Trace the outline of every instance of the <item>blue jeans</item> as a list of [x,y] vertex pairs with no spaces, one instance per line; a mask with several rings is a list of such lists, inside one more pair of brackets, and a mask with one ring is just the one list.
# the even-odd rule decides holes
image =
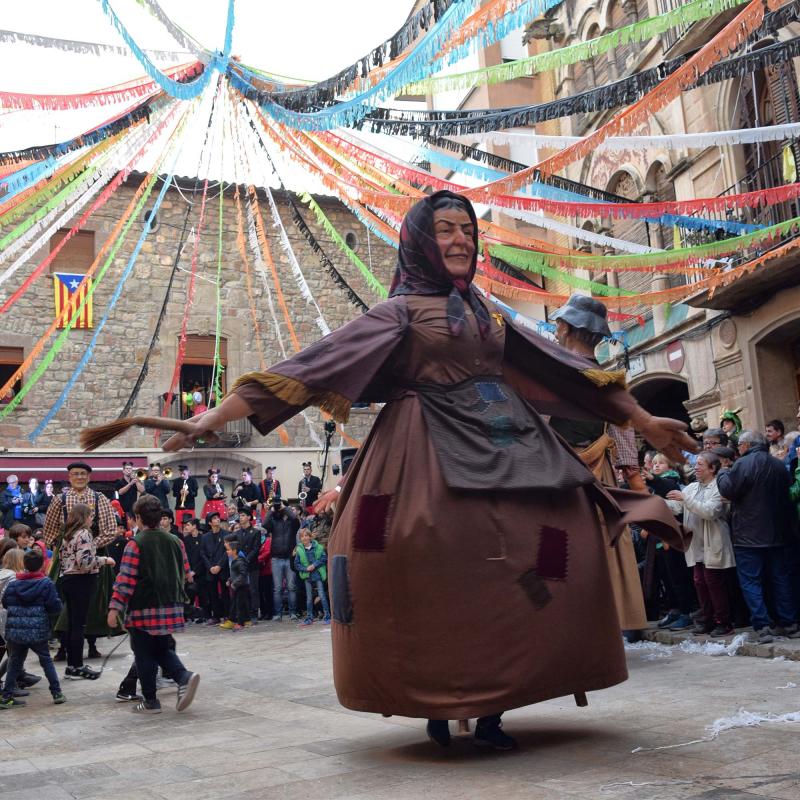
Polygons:
[[51,694],[55,695],[61,691],[60,685],[56,669],[49,651],[47,640],[28,644],[15,643],[11,641],[7,642],[9,657],[9,664],[3,694],[4,699],[10,697],[16,687],[18,677],[22,674],[26,658],[29,650],[37,655],[41,666],[49,683]]
[[283,612],[283,582],[285,577],[289,598],[289,615],[297,615],[296,573],[291,569],[291,560],[288,558],[271,558],[272,567],[273,587],[273,604],[274,608],[273,613],[275,617],[281,617]]
[[128,628],[131,648],[133,652],[139,680],[142,687],[142,693],[146,701],[151,702],[156,700],[156,682],[158,667],[161,667],[163,674],[169,676],[179,684],[185,683],[190,678],[190,673],[183,664],[174,649],[174,638],[170,635],[153,635],[136,628]]
[[330,620],[330,611],[327,594],[324,584],[319,574],[315,572],[309,573],[309,577],[305,582],[307,605],[307,613],[309,618],[313,618],[313,587],[316,586],[318,595],[322,604],[324,613],[325,620]]
[[763,588],[766,568],[770,578],[778,624],[785,626],[791,625],[796,619],[796,608],[790,578],[788,549],[784,547],[735,547],[736,567],[740,585],[746,602],[750,611],[752,627],[756,630],[769,626],[771,622],[764,598]]

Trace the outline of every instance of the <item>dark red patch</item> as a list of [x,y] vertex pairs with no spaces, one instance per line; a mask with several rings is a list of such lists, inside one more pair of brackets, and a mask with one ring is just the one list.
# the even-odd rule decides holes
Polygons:
[[363,495],[360,501],[353,541],[353,549],[367,551],[384,551],[387,532],[387,523],[393,495]]
[[567,535],[566,531],[548,526],[543,526],[541,530],[538,557],[537,561],[536,574],[541,578],[552,580],[566,580],[568,553],[567,546]]

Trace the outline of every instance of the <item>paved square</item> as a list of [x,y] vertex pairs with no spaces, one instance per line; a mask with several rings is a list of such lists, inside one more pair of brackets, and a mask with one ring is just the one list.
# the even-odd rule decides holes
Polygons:
[[[757,714],[800,712],[800,666],[797,662],[747,657],[713,657],[641,650],[628,651],[631,680],[616,688],[589,695],[589,708],[579,709],[567,698],[507,713],[504,726],[522,745],[516,753],[488,753],[459,738],[445,751],[426,740],[423,721],[353,713],[339,707],[332,686],[329,629],[319,625],[303,630],[287,623],[264,623],[238,634],[194,626],[178,638],[178,650],[188,667],[203,674],[195,705],[181,715],[174,710],[175,690],[161,693],[164,714],[139,717],[113,697],[130,660],[127,642],[120,647],[98,682],[65,682],[69,703],[55,708],[40,683],[23,709],[0,711],[0,797],[4,800],[94,800],[247,798],[380,800],[386,798],[437,800],[624,798],[639,800],[769,798],[800,799],[800,722],[776,722],[729,730],[712,739],[680,748],[632,753],[635,748],[652,748],[705,738],[706,726],[743,708]],[[101,639],[98,648],[107,653],[111,643]]]

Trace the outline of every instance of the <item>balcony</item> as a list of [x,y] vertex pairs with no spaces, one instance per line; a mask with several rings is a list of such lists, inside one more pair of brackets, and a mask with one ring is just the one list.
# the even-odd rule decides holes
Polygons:
[[[800,283],[800,272],[797,253],[788,253],[769,262],[748,274],[744,275],[728,286],[718,287],[710,298],[708,289],[703,291],[687,300],[688,304],[695,307],[719,310],[742,311],[755,309],[777,291]],[[780,186],[784,184],[782,172],[782,152],[780,150],[719,196]],[[770,226],[800,215],[800,203],[796,200],[779,205],[728,211],[727,219],[750,224]],[[720,269],[727,270],[745,263],[777,247],[800,234],[797,232],[778,243],[769,243],[740,250],[720,263]],[[694,234],[691,244],[701,244],[700,238]],[[715,238],[711,233],[705,233],[705,242]],[[716,238],[726,238],[718,231]],[[712,215],[702,214],[708,219]]]
[[[219,432],[219,440],[213,443],[197,442],[196,448],[236,448],[246,446],[252,437],[252,426],[246,418],[227,423],[223,431]],[[191,415],[182,412],[180,398],[175,395],[168,411],[165,411],[165,398],[162,394],[159,398],[159,414],[174,419],[189,419]],[[158,432],[159,441],[168,438],[169,432]]]
[[[699,48],[705,44],[741,11],[743,7],[739,6],[723,12],[711,18],[668,30],[661,37],[664,54],[670,58],[674,58]],[[657,12],[661,14],[680,8],[684,5],[684,0],[656,0]]]

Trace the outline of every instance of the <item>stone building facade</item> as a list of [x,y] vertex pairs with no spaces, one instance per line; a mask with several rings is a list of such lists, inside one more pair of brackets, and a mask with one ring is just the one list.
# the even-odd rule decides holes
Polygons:
[[[163,409],[163,395],[168,391],[177,356],[200,206],[194,179],[180,179],[177,187],[169,189],[120,297],[96,343],[92,357],[64,405],[33,446],[27,438],[61,392],[88,345],[141,232],[145,219],[136,220],[94,296],[94,328],[70,331],[66,345],[19,407],[0,423],[0,441],[6,450],[0,457],[1,469],[13,467],[16,456],[77,452],[80,428],[116,418],[123,410],[147,358],[147,376],[129,414],[158,415]],[[256,336],[245,271],[237,242],[238,227],[233,187],[223,196],[222,251],[220,289],[221,349],[225,366],[223,385],[230,386],[241,373],[260,368],[260,349],[268,366],[284,358],[268,302],[268,286],[286,352],[293,350],[276,285],[269,270],[262,276],[247,242],[252,278],[252,300],[261,337]],[[134,428],[104,449],[103,453],[138,454],[166,465],[186,461],[201,477],[212,463],[234,478],[244,464],[261,473],[261,466],[276,465],[288,483],[301,474],[300,461],[321,459],[319,442],[324,440],[322,417],[316,409],[309,409],[305,418],[298,416],[286,423],[283,439],[277,432],[262,438],[248,423],[232,425],[223,439],[224,447],[203,449],[169,458],[156,449],[152,432]],[[217,312],[216,289],[219,206],[218,190],[211,189],[198,252],[196,294],[188,319],[188,362],[201,371],[212,362]],[[6,363],[25,356],[55,318],[52,274],[46,273],[34,282],[25,296],[0,317],[0,350]],[[276,190],[275,199],[292,248],[311,291],[329,327],[334,330],[362,313],[322,267],[318,256],[293,223],[286,196]],[[85,273],[144,177],[133,175],[56,258],[50,272]],[[302,297],[265,198],[260,192],[259,207],[281,291],[301,347],[320,339],[316,308]],[[315,198],[332,224],[384,285],[390,283],[397,252],[368,233],[342,204],[330,197]],[[294,199],[308,226],[341,275],[369,306],[379,300],[359,272],[316,221],[309,209]],[[355,408],[345,429],[333,436],[330,463],[338,463],[338,448],[362,441],[374,419],[376,410]],[[191,200],[186,238],[169,295],[158,340],[148,358],[152,335],[166,296],[187,212]],[[47,255],[58,238],[34,254],[18,274],[23,278]],[[9,281],[0,296],[3,301],[20,282]],[[182,413],[177,400],[170,414]],[[144,209],[152,207],[154,192]]]

